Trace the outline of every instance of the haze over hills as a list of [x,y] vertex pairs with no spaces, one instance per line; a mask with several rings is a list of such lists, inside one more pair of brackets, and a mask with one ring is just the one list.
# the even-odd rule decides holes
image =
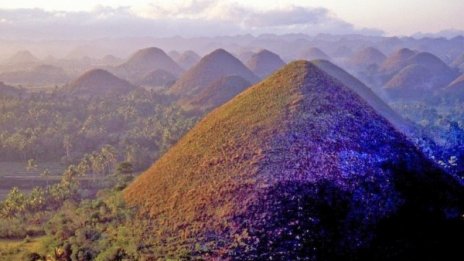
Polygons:
[[350,66],[367,68],[368,66],[377,65],[375,66],[380,66],[387,58],[382,52],[377,49],[373,47],[368,47],[357,52],[347,61]]
[[246,65],[253,73],[261,78],[265,78],[280,68],[285,65],[285,62],[276,54],[265,49],[263,49],[257,53],[252,55],[250,59],[247,61]]
[[136,88],[127,81],[119,78],[107,71],[100,69],[94,69],[86,72],[66,86],[65,88],[68,93],[72,95],[80,96],[85,97],[101,97],[125,94]]
[[0,80],[13,85],[20,85],[26,87],[49,87],[60,86],[68,82],[70,78],[67,74],[62,68],[50,65],[42,64],[25,70],[0,73]]
[[258,81],[258,77],[251,72],[244,64],[232,55],[223,49],[218,49],[202,58],[196,65],[182,75],[182,77],[170,88],[169,93],[180,96],[195,96],[214,82],[226,76],[239,76],[251,83],[254,83]]
[[185,70],[187,70],[194,66],[195,64],[199,62],[201,58],[198,54],[193,51],[189,50],[190,51],[186,51],[179,55],[177,58],[172,58]]
[[142,49],[135,53],[124,63],[114,68],[115,74],[122,78],[135,82],[139,81],[152,72],[161,69],[166,71],[172,74],[177,77],[183,72],[183,69],[175,62],[162,50],[158,48],[154,47]]
[[300,56],[301,59],[310,60],[319,60],[317,59],[324,60],[330,60],[330,57],[324,52],[320,49],[316,47],[312,47],[308,49],[302,52],[302,53]]
[[[194,250],[194,245],[208,245],[207,257],[211,258],[296,260],[310,257],[314,260],[343,260],[349,257],[355,260],[406,260],[417,248],[428,249],[427,257],[452,256],[451,252],[443,252],[463,229],[451,225],[460,215],[451,216],[449,222],[442,218],[446,213],[461,213],[461,191],[449,178],[431,163],[387,121],[354,92],[313,64],[302,61],[292,63],[265,80],[248,89],[209,114],[147,171],[135,180],[125,191],[125,197],[130,206],[137,206],[141,217],[150,217],[152,243],[170,244],[171,250],[181,246]],[[448,238],[441,242],[433,241],[436,237]],[[159,253],[166,257],[170,253]],[[433,230],[427,224],[434,224]]]
[[11,65],[29,65],[39,63],[39,59],[33,55],[30,51],[24,50],[18,52],[6,60],[6,64]]

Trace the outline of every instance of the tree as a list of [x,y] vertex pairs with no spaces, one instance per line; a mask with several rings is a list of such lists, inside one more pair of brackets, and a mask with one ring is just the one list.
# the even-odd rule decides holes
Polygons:
[[116,169],[118,173],[123,174],[129,174],[133,173],[133,167],[132,163],[128,162],[123,162],[119,163]]
[[27,161],[26,168],[26,169],[28,172],[37,171],[38,167],[38,165],[35,159],[30,159]]
[[48,187],[49,183],[49,177],[51,174],[48,169],[46,169],[39,175],[43,178],[46,179],[46,184]]

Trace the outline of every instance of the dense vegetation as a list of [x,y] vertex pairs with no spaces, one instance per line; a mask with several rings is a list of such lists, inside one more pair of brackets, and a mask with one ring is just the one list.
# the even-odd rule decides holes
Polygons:
[[86,99],[64,96],[58,92],[48,93],[41,92],[23,96],[19,98],[0,96],[0,159],[11,161],[25,161],[31,158],[41,161],[61,159],[65,162],[74,162],[82,158],[85,154],[99,149],[106,144],[113,146],[118,153],[117,157],[132,163],[135,169],[141,170],[148,166],[178,139],[193,125],[195,119],[169,103],[169,97],[139,89],[126,96],[116,97]]
[[459,102],[453,102],[445,101],[432,104],[426,101],[403,101],[391,103],[392,107],[404,117],[409,119],[418,124],[421,128],[423,135],[431,139],[420,145],[425,153],[434,158],[437,162],[464,182],[464,105]]
[[[43,260],[47,257],[51,260],[116,260],[125,259],[138,260],[146,248],[140,243],[142,222],[134,223],[132,209],[126,208],[120,192],[137,173],[146,168],[184,134],[196,122],[196,116],[190,115],[174,105],[170,97],[151,91],[136,89],[128,95],[86,98],[67,95],[61,91],[28,93],[16,96],[0,95],[0,160],[5,161],[22,161],[27,171],[36,169],[47,161],[60,161],[68,166],[61,176],[61,181],[35,187],[32,191],[23,191],[14,187],[0,204],[0,239],[12,244],[0,244],[0,259]],[[46,170],[43,177],[51,174]],[[34,247],[28,247],[32,241]]]

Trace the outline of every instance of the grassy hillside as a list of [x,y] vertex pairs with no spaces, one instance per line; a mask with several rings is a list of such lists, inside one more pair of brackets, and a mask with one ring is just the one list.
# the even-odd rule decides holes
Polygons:
[[[138,207],[140,216],[151,220],[151,241],[158,249],[157,255],[163,258],[176,257],[180,248],[190,254],[215,257],[295,259],[314,255],[314,260],[326,260],[342,256],[348,251],[354,252],[367,245],[376,234],[377,225],[388,217],[399,215],[399,223],[410,227],[410,212],[402,213],[401,209],[406,206],[415,215],[424,215],[424,222],[441,222],[441,205],[455,209],[456,187],[381,116],[355,93],[311,63],[302,61],[290,64],[266,80],[241,93],[232,100],[209,114],[147,171],[134,181],[124,193],[129,204]],[[377,255],[376,247],[382,251],[397,244],[395,235],[389,229],[378,234],[386,238],[368,252],[371,257]],[[409,242],[409,236],[417,236],[415,229],[424,227],[424,223],[417,222],[403,239]],[[422,241],[412,243],[412,249],[418,244],[423,248]],[[405,246],[404,253],[411,250]]]

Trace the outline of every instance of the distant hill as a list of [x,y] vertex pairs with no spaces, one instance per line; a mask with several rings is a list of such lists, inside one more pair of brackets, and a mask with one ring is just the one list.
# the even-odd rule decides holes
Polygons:
[[268,78],[243,92],[205,117],[173,147],[149,169],[137,178],[123,193],[128,205],[137,207],[140,218],[147,218],[149,241],[165,251],[159,257],[181,258],[180,255],[209,260],[408,260],[435,259],[460,253],[461,247],[455,241],[464,231],[460,222],[463,211],[462,188],[428,160],[384,118],[356,93],[311,63],[302,61],[291,63]]
[[139,81],[138,80],[137,85],[143,86],[146,87],[160,87],[164,88],[169,87],[173,85],[177,79],[177,77],[170,73],[164,70],[158,69],[148,74],[143,78]]
[[161,69],[170,73],[178,77],[184,70],[162,50],[155,47],[150,48],[142,49],[133,54],[126,62],[116,67],[114,71],[116,75],[127,80],[134,82],[140,81],[144,77],[148,74],[156,70]]
[[127,81],[119,78],[107,71],[100,69],[94,69],[86,72],[76,79],[69,84],[65,89],[72,95],[90,97],[107,96],[125,94],[136,88]]
[[188,97],[180,101],[180,103],[184,109],[191,111],[196,111],[203,112],[208,111],[217,107],[225,103],[252,85],[252,84],[239,76],[224,76],[211,84],[196,95],[192,97]]
[[177,58],[175,60],[183,69],[187,70],[191,68],[193,66],[200,61],[201,57],[196,53],[193,51],[185,51]]
[[20,51],[15,54],[8,59],[6,60],[6,64],[13,65],[25,65],[36,64],[40,62],[41,61],[30,52],[26,50],[22,51]]
[[331,58],[324,52],[320,49],[315,47],[312,47],[302,52],[300,56],[301,59],[309,60],[319,60],[317,59],[324,60],[330,60]]
[[380,66],[387,58],[382,52],[377,49],[373,47],[368,47],[357,52],[348,60],[348,64],[357,68],[366,68],[369,66],[373,65]]
[[223,49],[218,49],[202,58],[196,65],[182,75],[182,77],[170,88],[169,93],[180,96],[193,96],[201,92],[205,88],[209,86],[214,82],[226,76],[239,76],[251,83],[254,83],[258,81],[258,77],[251,72],[245,65],[232,55]]
[[255,54],[247,61],[246,65],[253,73],[261,78],[265,78],[286,64],[280,57],[280,56],[274,53],[267,50],[262,50]]
[[70,79],[66,72],[62,68],[50,65],[43,64],[35,66],[30,69],[0,73],[0,80],[13,85],[20,85],[26,87],[49,87],[60,86],[67,83]]

